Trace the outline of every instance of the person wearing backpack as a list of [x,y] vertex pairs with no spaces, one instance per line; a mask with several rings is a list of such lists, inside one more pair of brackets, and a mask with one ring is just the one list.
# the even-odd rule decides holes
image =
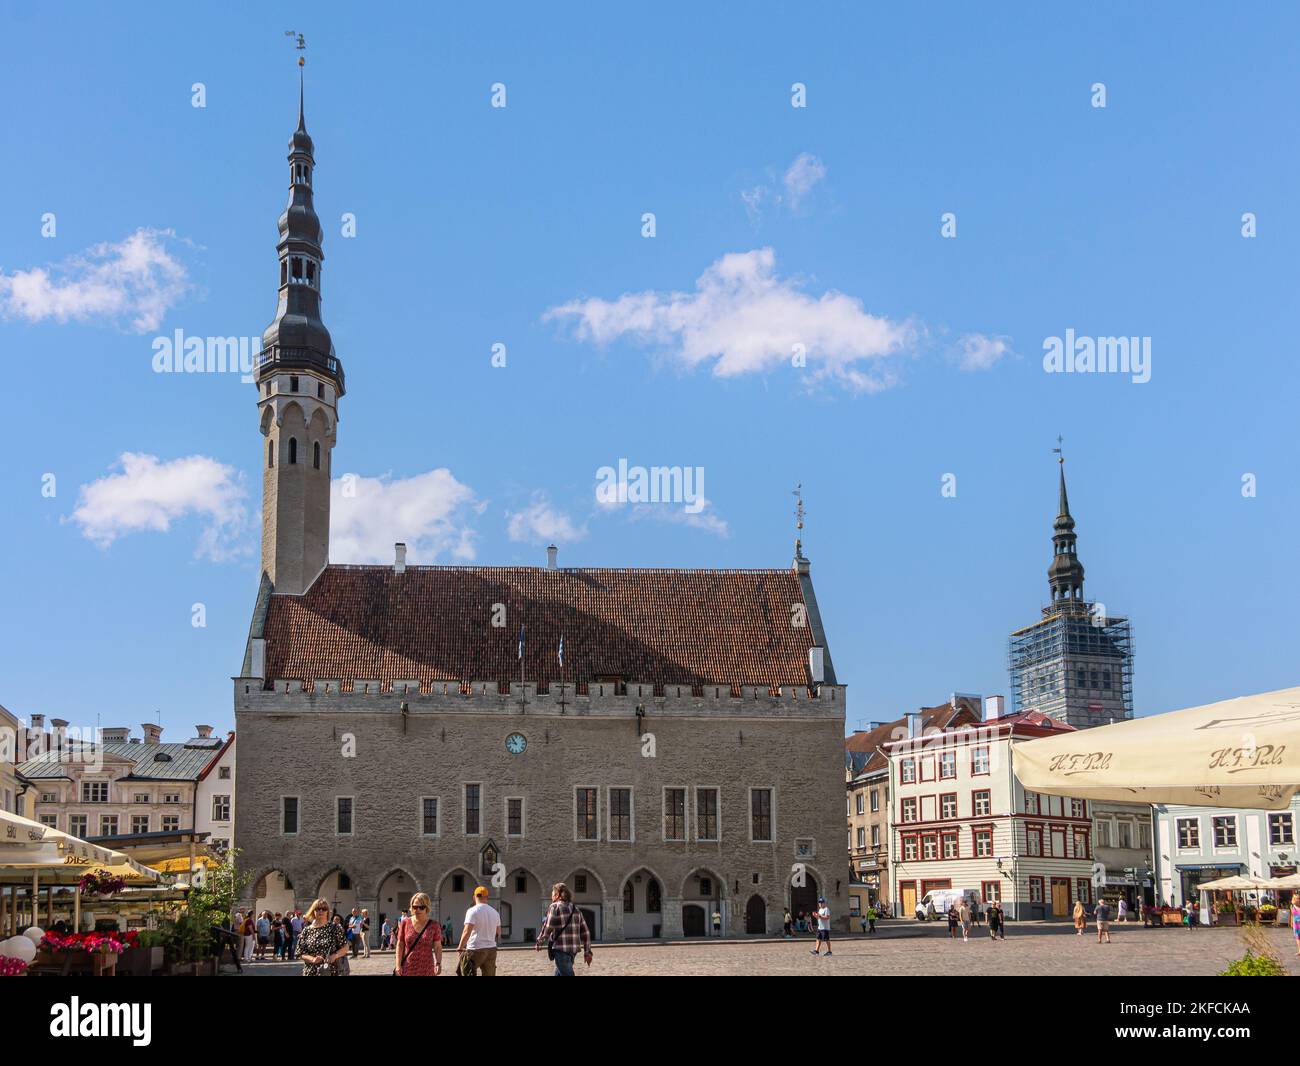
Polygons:
[[590,932],[582,912],[573,904],[570,889],[563,883],[557,883],[552,887],[551,902],[537,938],[536,950],[547,949],[548,957],[555,965],[554,976],[574,976],[573,964],[580,948],[586,965],[590,966],[593,958],[590,941]]

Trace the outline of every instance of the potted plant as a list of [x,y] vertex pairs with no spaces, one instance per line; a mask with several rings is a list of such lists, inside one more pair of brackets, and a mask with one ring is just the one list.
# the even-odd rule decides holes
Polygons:
[[162,969],[164,961],[164,934],[159,930],[129,930],[125,935],[126,950],[119,965],[119,973],[134,976],[149,976]]
[[0,957],[0,976],[17,976],[25,974],[29,965],[26,961],[18,958],[6,957]]
[[239,873],[234,865],[236,854],[232,848],[219,864],[208,869],[203,884],[190,887],[185,908],[166,934],[167,953],[170,963],[170,973],[177,975],[215,975],[217,971],[219,943],[216,929],[229,924],[233,907],[240,891],[247,882],[247,876]]
[[126,948],[126,943],[116,932],[104,933],[76,933],[63,936],[51,932],[44,935],[38,949],[37,962],[48,962],[59,956],[64,956],[68,972],[101,976],[115,973],[117,961]]

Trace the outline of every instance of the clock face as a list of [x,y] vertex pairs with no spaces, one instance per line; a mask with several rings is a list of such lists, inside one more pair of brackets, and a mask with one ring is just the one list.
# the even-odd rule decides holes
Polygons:
[[521,734],[517,733],[512,733],[506,738],[505,745],[508,752],[515,755],[523,753],[526,748],[527,744],[526,738]]

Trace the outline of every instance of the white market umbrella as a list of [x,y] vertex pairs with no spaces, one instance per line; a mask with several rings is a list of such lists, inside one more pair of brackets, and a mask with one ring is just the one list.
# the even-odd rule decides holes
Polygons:
[[1300,788],[1300,688],[1290,688],[1023,742],[1014,747],[1015,772],[1024,787],[1042,793],[1100,800],[1284,810]]

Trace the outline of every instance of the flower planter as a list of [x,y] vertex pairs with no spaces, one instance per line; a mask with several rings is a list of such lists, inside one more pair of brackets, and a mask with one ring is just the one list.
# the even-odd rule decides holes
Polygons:
[[119,954],[115,952],[108,952],[104,953],[95,953],[88,956],[91,961],[91,976],[110,976],[115,975]]
[[149,976],[162,970],[164,961],[164,950],[161,946],[145,947],[136,946],[128,949],[121,957],[117,971],[119,975],[142,976]]

